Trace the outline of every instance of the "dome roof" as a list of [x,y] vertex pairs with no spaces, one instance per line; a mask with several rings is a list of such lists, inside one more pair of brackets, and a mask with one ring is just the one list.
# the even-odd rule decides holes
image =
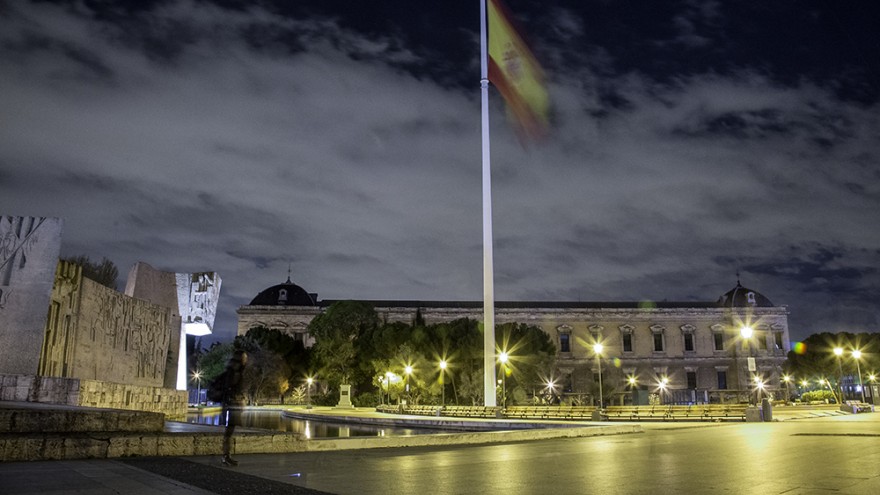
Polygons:
[[268,288],[259,293],[250,303],[250,305],[273,306],[316,306],[317,294],[311,294],[307,292],[301,287],[291,282],[289,276],[286,282]]
[[720,297],[718,301],[719,306],[730,308],[749,307],[772,307],[774,306],[770,300],[762,294],[751,289],[743,287],[738,280],[735,287]]

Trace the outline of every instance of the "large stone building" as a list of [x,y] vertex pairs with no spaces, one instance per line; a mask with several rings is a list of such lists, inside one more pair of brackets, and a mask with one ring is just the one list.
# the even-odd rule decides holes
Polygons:
[[[787,307],[773,305],[769,299],[758,292],[744,287],[737,281],[736,286],[716,300],[709,302],[544,302],[496,301],[496,324],[514,322],[536,325],[546,332],[557,347],[557,386],[563,394],[586,394],[592,389],[601,365],[605,386],[616,392],[616,401],[646,401],[651,396],[667,402],[720,402],[752,400],[756,399],[756,377],[763,388],[761,393],[782,396],[781,367],[790,348]],[[336,301],[321,299],[288,280],[265,289],[247,305],[239,308],[238,334],[243,335],[251,328],[261,326],[286,332],[307,345],[315,343],[307,331],[311,320]],[[384,321],[414,322],[417,314],[428,324],[451,321],[460,318],[482,319],[482,303],[477,301],[365,301],[373,306]],[[592,346],[596,342],[604,345],[601,359],[597,360]],[[747,339],[742,331],[745,326],[754,332]]]

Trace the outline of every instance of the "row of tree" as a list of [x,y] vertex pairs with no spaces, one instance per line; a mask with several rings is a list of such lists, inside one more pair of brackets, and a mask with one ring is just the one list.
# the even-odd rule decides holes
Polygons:
[[[246,350],[250,357],[245,376],[250,403],[282,400],[289,403],[302,403],[309,399],[316,404],[335,405],[338,400],[338,386],[343,383],[352,384],[352,401],[358,406],[372,406],[384,401],[405,399],[415,404],[438,404],[443,396],[449,404],[483,404],[483,336],[480,322],[467,318],[427,326],[418,313],[413,324],[382,321],[371,306],[364,302],[345,301],[334,304],[312,321],[308,329],[316,344],[308,350],[303,343],[280,331],[257,327],[227,344],[217,344],[196,359],[204,384],[224,370],[226,361],[236,347]],[[809,388],[821,388],[818,379],[830,380],[836,390],[840,382],[852,377],[857,385],[859,372],[863,378],[880,369],[880,334],[819,333],[794,346],[782,370],[798,384],[804,379],[812,380]],[[552,376],[556,358],[556,350],[546,333],[536,326],[520,324],[503,324],[496,329],[496,350],[509,353],[510,361],[497,369],[499,380],[504,372],[506,396],[498,400],[521,403],[529,396],[541,391]],[[613,396],[624,381],[619,369],[608,368],[605,397]],[[577,392],[595,395],[594,384],[589,380]],[[845,351],[840,356],[833,352],[838,346]],[[308,387],[307,377],[313,377],[315,385]],[[441,360],[449,365],[444,371],[440,367]]]
[[[317,343],[307,350],[302,343],[279,331],[258,327],[228,344],[216,344],[197,360],[205,384],[221,372],[234,347],[244,348],[250,355],[245,376],[250,403],[279,399],[289,402],[301,402],[308,396],[316,404],[334,405],[338,400],[338,384],[352,384],[352,401],[359,406],[376,405],[387,399],[426,404],[439,403],[444,396],[449,403],[478,404],[483,403],[483,336],[480,322],[468,318],[427,326],[418,314],[413,324],[383,322],[371,306],[363,302],[343,301],[334,304],[313,320],[308,329]],[[503,369],[507,400],[522,401],[526,395],[544,387],[555,363],[555,346],[539,327],[520,324],[504,324],[496,329],[496,348],[510,354],[510,361],[498,370],[500,380]],[[307,377],[315,378],[316,388],[308,389]],[[445,371],[440,368],[440,361],[448,363]]]

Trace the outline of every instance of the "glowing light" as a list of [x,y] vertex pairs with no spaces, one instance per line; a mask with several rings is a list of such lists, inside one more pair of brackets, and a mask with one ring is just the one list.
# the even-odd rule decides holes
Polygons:
[[204,323],[184,323],[183,325],[185,333],[188,335],[199,336],[211,335],[212,331],[208,325]]
[[637,380],[635,376],[632,376],[628,377],[628,383],[631,385],[635,385],[637,384]]
[[784,382],[788,383],[792,381],[792,377],[789,375],[783,375],[782,379],[783,379]]
[[834,354],[837,356],[842,356],[842,355],[844,351],[842,347],[835,347],[833,350]]
[[412,374],[413,370],[413,367],[410,365],[406,365],[405,369],[404,370],[407,375],[408,375]]
[[601,355],[604,349],[604,347],[602,344],[598,343],[597,343],[593,345],[593,349],[594,351],[597,355]]
[[740,332],[741,336],[745,339],[748,339],[752,337],[754,331],[751,327],[746,325],[740,328]]
[[857,350],[853,350],[852,353],[853,358],[857,359],[857,360],[861,358],[862,354],[860,350],[856,349]]
[[801,383],[801,384],[804,388],[808,387],[809,383],[808,380],[804,379]]
[[503,364],[507,362],[509,358],[508,353],[506,352],[501,352],[499,355],[499,361]]
[[439,364],[441,370],[446,370],[448,365],[446,360],[441,360]]

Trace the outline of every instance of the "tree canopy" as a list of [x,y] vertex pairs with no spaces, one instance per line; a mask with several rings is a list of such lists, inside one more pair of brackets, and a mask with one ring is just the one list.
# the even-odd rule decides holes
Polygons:
[[117,289],[118,269],[114,263],[106,258],[102,258],[101,262],[93,262],[87,255],[77,255],[65,259],[65,261],[73,263],[82,267],[83,276],[100,284],[115,290]]

